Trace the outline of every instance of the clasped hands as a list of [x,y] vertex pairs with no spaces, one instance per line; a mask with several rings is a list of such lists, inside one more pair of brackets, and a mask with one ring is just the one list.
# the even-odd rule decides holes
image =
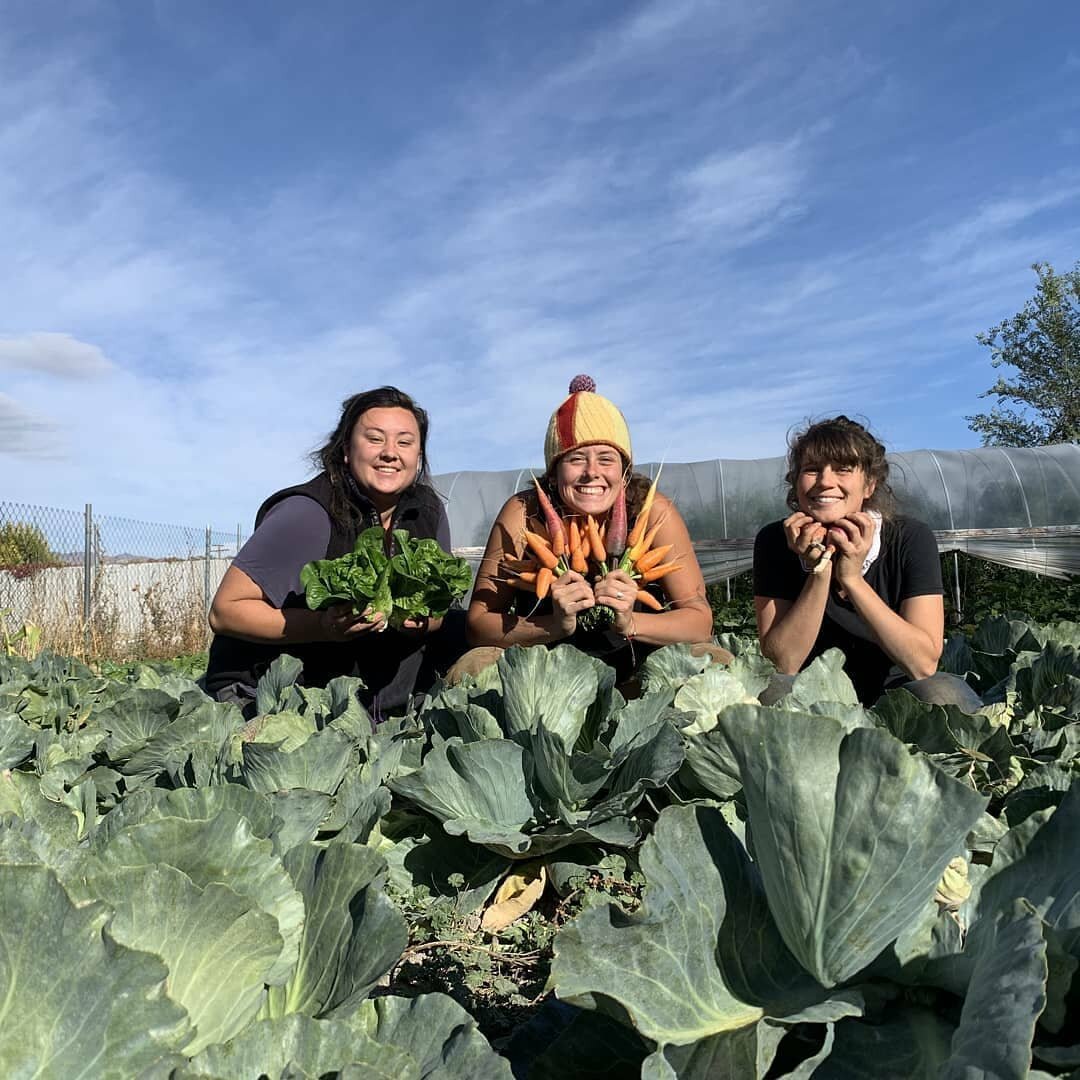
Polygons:
[[638,586],[628,573],[614,569],[593,585],[580,574],[574,571],[567,572],[553,582],[550,591],[553,611],[558,619],[561,631],[568,637],[576,630],[578,614],[597,605],[607,606],[615,612],[613,628],[617,633],[627,636],[632,634],[634,608]]
[[869,513],[860,511],[825,525],[801,511],[797,511],[784,520],[783,525],[788,547],[803,561],[804,566],[813,567],[827,552],[831,552],[834,579],[842,588],[862,578],[862,568],[874,540],[875,522]]

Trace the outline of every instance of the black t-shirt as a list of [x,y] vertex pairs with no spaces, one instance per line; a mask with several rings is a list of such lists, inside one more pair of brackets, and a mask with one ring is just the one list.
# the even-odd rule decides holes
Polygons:
[[[916,596],[944,594],[937,545],[933,532],[921,521],[899,516],[883,521],[880,554],[867,570],[865,580],[890,609],[898,612],[903,601]],[[853,682],[860,701],[869,705],[878,699],[889,676],[900,672],[876,641],[871,630],[847,600],[842,600],[831,590],[820,632],[803,667],[829,648],[837,647],[846,655],[845,670]],[[755,596],[797,601],[807,577],[798,558],[787,546],[781,520],[765,526],[755,538],[753,570]]]

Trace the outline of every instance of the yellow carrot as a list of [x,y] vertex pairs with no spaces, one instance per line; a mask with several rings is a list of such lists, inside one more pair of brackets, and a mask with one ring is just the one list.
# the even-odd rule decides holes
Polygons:
[[673,572],[682,568],[681,564],[673,563],[667,563],[653,568],[641,574],[639,580],[643,583],[650,583],[656,581]]
[[651,526],[639,542],[628,550],[632,561],[636,562],[640,557],[651,549],[654,541],[665,520],[666,519],[662,518]]
[[661,466],[648,491],[641,509],[636,519],[632,530],[627,538],[627,547],[634,547],[641,538],[648,524],[649,515],[655,496],[662,466]]
[[617,567],[624,571],[628,571],[637,557],[647,548],[643,543],[643,536],[648,525],[649,518],[662,468],[661,465],[648,491],[641,509],[638,514],[633,527],[626,539],[626,549]]
[[673,549],[673,544],[660,545],[661,546],[649,549],[639,556],[635,564],[637,570],[642,573],[661,563],[666,555]]

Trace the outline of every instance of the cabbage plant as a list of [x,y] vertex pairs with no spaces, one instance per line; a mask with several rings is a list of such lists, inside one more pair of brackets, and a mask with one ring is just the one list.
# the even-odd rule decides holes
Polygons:
[[391,789],[435,818],[449,836],[464,837],[508,859],[533,858],[580,842],[627,848],[640,841],[640,826],[631,816],[648,789],[663,785],[683,763],[683,741],[673,725],[673,690],[662,689],[627,703],[615,689],[613,669],[567,645],[552,649],[515,647],[506,651],[491,669],[455,688],[442,690],[427,701],[420,715],[431,741],[419,767],[390,778]]
[[[639,857],[648,882],[642,908],[628,917],[613,907],[589,909],[559,933],[551,980],[561,1000],[618,1015],[654,1048],[641,1069],[644,1077],[780,1076],[895,1077],[1027,1076],[1034,1056],[1065,1063],[1052,1034],[1063,1031],[1068,988],[1080,957],[1080,874],[1073,831],[1080,828],[1080,787],[1073,787],[1058,807],[1039,811],[999,840],[991,866],[971,866],[972,889],[953,903],[937,887],[983,815],[986,799],[880,728],[847,725],[832,717],[756,706],[736,706],[722,712],[712,738],[725,740],[745,797],[747,843],[741,842],[716,807],[703,803],[665,809]],[[804,1036],[809,1024],[820,1033],[791,1073],[779,1046],[789,1032]]]

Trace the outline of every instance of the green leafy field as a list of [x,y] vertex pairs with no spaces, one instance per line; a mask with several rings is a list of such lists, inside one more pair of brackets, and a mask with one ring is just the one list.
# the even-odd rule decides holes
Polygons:
[[205,697],[189,676],[160,665],[124,665],[99,673],[64,657],[0,658],[0,1071],[4,1076],[289,1077],[1008,1077],[1073,1075],[1079,1062],[1080,792],[1074,785],[1080,741],[1080,624],[994,619],[948,644],[943,666],[968,678],[986,703],[973,717],[892,691],[871,710],[861,708],[835,653],[816,660],[777,706],[756,704],[772,670],[748,639],[725,638],[736,659],[725,669],[671,646],[646,661],[641,698],[624,701],[608,668],[568,647],[508,651],[495,668],[459,688],[438,688],[415,714],[374,730],[346,678],[318,691],[297,687],[298,663],[284,658],[261,681],[256,720]]

